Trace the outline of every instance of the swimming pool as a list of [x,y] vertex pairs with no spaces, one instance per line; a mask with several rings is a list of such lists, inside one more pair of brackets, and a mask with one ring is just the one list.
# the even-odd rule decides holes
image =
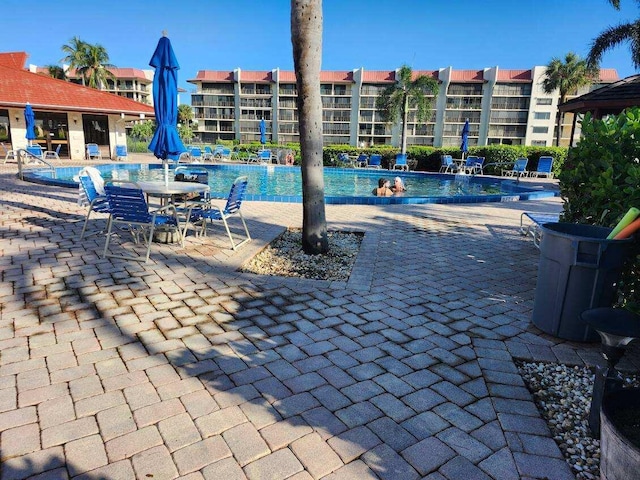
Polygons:
[[[554,192],[529,188],[512,180],[490,177],[412,172],[396,172],[380,170],[325,168],[325,200],[327,204],[402,204],[499,202],[525,200],[555,196]],[[208,169],[212,196],[216,198],[226,198],[231,184],[236,177],[242,175],[248,176],[248,189],[246,200],[302,203],[302,186],[300,168],[270,165],[196,165]],[[162,164],[107,164],[97,166],[106,180],[161,180],[163,176]],[[82,167],[60,167],[55,169],[57,178],[52,178],[50,172],[36,171],[25,173],[25,180],[67,187],[78,187],[73,178]],[[392,180],[394,176],[401,176],[408,190],[399,196],[378,198],[371,194],[381,176]],[[173,167],[170,171],[170,179],[174,174]]]

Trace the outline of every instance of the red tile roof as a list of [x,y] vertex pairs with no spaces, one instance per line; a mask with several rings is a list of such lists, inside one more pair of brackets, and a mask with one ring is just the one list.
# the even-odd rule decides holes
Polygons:
[[436,80],[440,79],[439,78],[439,72],[438,70],[432,71],[431,70],[425,71],[421,71],[417,70],[412,72],[412,80],[415,80],[417,77],[422,76],[430,77]]
[[8,52],[4,53],[0,53],[0,65],[12,68],[22,69],[26,63],[28,56],[26,52]]
[[268,83],[272,83],[272,76],[271,71],[250,71],[240,70],[240,81],[243,82]]
[[341,83],[353,83],[353,71],[320,71],[320,82]]
[[363,83],[391,83],[395,82],[395,70],[389,71],[370,71],[364,70],[363,75]]
[[483,70],[452,70],[451,75],[451,82],[484,82]]
[[296,79],[295,72],[291,71],[280,71],[279,74],[279,78],[280,82],[286,82],[295,83]]
[[614,82],[619,80],[618,74],[616,69],[600,69],[600,81],[605,82]]
[[532,82],[532,74],[531,70],[505,70],[499,69],[497,79],[498,82]]
[[143,114],[154,117],[154,111],[153,107],[113,94],[82,86],[69,82],[30,72],[22,69],[24,64],[18,68],[10,67],[0,64],[0,107],[24,107],[28,101],[35,108],[50,110],[76,111],[81,112]]
[[144,71],[139,69],[133,68],[120,68],[114,67],[116,68],[110,68],[109,70],[112,74],[118,78],[135,78],[150,81],[152,81],[153,76],[151,79],[147,78]]
[[225,72],[227,71],[217,71],[201,70],[198,71],[195,79],[187,80],[192,83],[199,81],[216,82],[220,82],[225,83],[234,81],[234,71]]

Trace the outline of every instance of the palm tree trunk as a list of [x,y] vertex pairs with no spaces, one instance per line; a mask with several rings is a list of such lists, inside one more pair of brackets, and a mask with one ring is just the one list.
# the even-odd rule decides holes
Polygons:
[[406,155],[407,141],[407,123],[408,115],[409,97],[405,94],[403,109],[402,131],[401,146],[401,153]]
[[[557,116],[556,137],[556,146],[560,146],[561,133],[562,123],[563,113],[559,110],[558,109]],[[559,104],[565,103],[566,99],[566,95],[561,95],[560,97]]]
[[302,247],[306,254],[319,254],[328,252],[328,242],[325,211],[323,165],[323,155],[322,104],[320,90],[320,76],[322,45],[322,0],[291,0],[291,36],[298,93],[297,102],[302,160],[303,218]]

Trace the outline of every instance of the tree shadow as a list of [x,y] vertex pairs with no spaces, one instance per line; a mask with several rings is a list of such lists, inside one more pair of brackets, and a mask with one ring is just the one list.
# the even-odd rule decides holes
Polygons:
[[[349,284],[313,281],[238,273],[234,267],[222,267],[214,253],[193,255],[173,248],[152,249],[152,265],[99,258],[101,238],[77,244],[81,222],[60,225],[27,218],[26,222],[54,228],[56,237],[40,232],[39,248],[44,252],[35,264],[29,251],[11,254],[11,263],[24,269],[22,276],[2,273],[3,280],[11,282],[14,294],[6,296],[37,316],[40,333],[55,333],[57,343],[69,343],[73,350],[86,330],[92,332],[101,347],[123,363],[122,376],[142,372],[158,399],[152,404],[133,409],[133,417],[144,408],[179,399],[178,414],[188,413],[202,439],[219,436],[232,443],[232,434],[249,425],[259,433],[259,453],[266,455],[291,447],[295,442],[313,433],[340,454],[336,469],[364,458],[367,465],[383,477],[391,476],[406,447],[421,440],[416,432],[403,428],[406,445],[386,435],[421,413],[406,406],[412,416],[401,420],[385,402],[401,401],[418,390],[416,385],[404,396],[371,380],[387,373],[400,379],[423,370],[416,360],[438,346],[427,339],[445,327],[454,332],[453,322],[439,317],[439,306],[460,297],[457,274],[464,271],[469,279],[487,269],[476,258],[495,249],[496,235],[441,213],[430,213],[417,225],[401,217],[424,215],[425,208],[404,206],[400,208],[371,207],[380,209],[380,215],[358,223],[367,233],[354,272],[368,278]],[[480,302],[501,294],[497,275],[481,287],[463,285],[465,298]],[[259,245],[267,244],[284,227],[249,218],[249,228]],[[458,326],[460,335],[486,337],[492,329],[466,319],[472,327]],[[80,207],[69,206],[70,213],[55,213],[55,208],[41,208],[40,212],[58,220],[80,215]],[[199,391],[207,391],[213,403],[197,407],[185,399]],[[414,255],[430,255],[432,273],[406,260]],[[20,465],[18,458],[10,460],[8,468],[17,468],[16,479],[35,465]],[[223,430],[211,424],[221,416],[240,419]],[[93,376],[103,383],[110,377],[102,372],[103,365],[96,361]],[[423,328],[416,338],[392,334],[411,328]],[[444,254],[452,253],[451,238],[459,261],[453,267]],[[535,270],[534,254],[525,252],[527,271]],[[49,310],[38,304],[42,299],[54,301],[60,309]],[[64,468],[55,459],[45,462],[49,470]],[[11,227],[0,231],[0,239],[14,235]],[[55,269],[55,274],[42,276],[42,268]],[[243,466],[249,459],[240,460],[241,452],[232,452]],[[407,289],[424,291],[420,299]],[[345,220],[333,223],[337,228],[350,223]],[[414,363],[402,363],[403,358],[414,358]],[[11,322],[14,311],[4,312]],[[400,264],[400,272],[387,270]],[[167,380],[159,380],[160,372],[167,375]],[[398,248],[386,248],[395,240]],[[74,471],[74,465],[63,465],[69,471]],[[175,375],[164,372],[167,365]],[[435,359],[436,366],[447,362]]]

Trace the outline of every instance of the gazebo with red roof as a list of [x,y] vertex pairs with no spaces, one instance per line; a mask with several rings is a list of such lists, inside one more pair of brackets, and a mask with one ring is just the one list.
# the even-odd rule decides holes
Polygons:
[[97,143],[101,148],[103,156],[114,157],[116,145],[126,145],[125,121],[154,117],[153,107],[113,94],[86,87],[25,70],[27,56],[25,52],[0,53],[0,141],[9,143],[12,149],[24,148],[27,143],[25,136],[26,130],[23,113],[26,104],[30,103],[36,115],[36,133],[38,137],[35,141],[50,151],[62,144],[61,153],[76,161],[85,158],[85,143]]

